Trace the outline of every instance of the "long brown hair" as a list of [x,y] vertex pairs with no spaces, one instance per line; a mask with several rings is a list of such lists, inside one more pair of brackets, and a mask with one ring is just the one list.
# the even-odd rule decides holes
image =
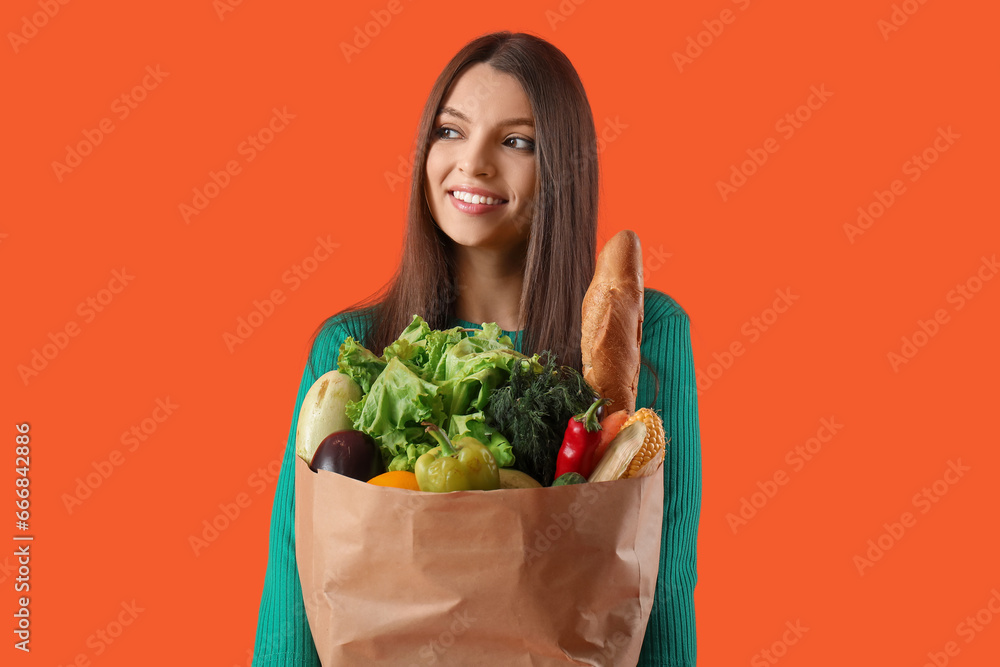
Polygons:
[[521,349],[528,354],[550,349],[561,363],[581,370],[581,305],[595,269],[599,182],[596,132],[591,109],[580,78],[567,57],[553,45],[534,35],[504,31],[479,36],[460,50],[445,67],[434,84],[420,118],[401,261],[393,277],[376,293],[333,316],[370,316],[363,345],[378,355],[401,334],[416,313],[421,315],[433,330],[448,328],[457,296],[450,240],[434,222],[424,196],[427,155],[438,110],[452,84],[470,64],[483,63],[518,80],[531,104],[535,125],[536,178],[534,204],[527,219],[516,223],[530,225],[519,316],[524,328]]

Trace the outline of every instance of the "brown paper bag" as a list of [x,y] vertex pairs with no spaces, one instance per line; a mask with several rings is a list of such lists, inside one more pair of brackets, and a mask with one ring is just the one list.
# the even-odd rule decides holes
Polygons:
[[542,667],[552,665],[635,666],[652,605],[658,571],[663,507],[663,469],[647,478],[534,489],[433,493],[379,487],[326,471],[312,472],[304,461],[296,457],[296,554],[308,620],[323,667],[369,665],[412,667],[427,665]]

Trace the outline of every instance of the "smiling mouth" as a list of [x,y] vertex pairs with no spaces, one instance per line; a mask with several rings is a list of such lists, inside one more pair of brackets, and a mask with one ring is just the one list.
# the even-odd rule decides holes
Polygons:
[[467,204],[486,205],[500,205],[508,203],[508,200],[478,195],[474,195],[461,191],[451,191],[448,195],[459,201]]

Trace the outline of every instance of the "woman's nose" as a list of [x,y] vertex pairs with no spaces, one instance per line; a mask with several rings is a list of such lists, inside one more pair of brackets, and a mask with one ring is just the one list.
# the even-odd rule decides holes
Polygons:
[[482,175],[489,176],[493,174],[494,166],[494,154],[485,136],[474,136],[465,142],[459,162],[460,169],[465,173],[476,176]]

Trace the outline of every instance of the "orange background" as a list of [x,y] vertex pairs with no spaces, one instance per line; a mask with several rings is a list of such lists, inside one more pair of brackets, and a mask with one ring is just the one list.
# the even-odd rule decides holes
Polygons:
[[[991,3],[907,1],[907,21],[884,36],[878,22],[892,20],[893,2],[698,1],[672,4],[587,2],[461,4],[411,1],[348,63],[340,47],[389,3],[241,3],[221,15],[211,0],[177,3],[69,2],[34,32],[23,23],[42,10],[37,0],[7,0],[0,15],[4,105],[4,213],[0,231],[3,327],[4,534],[14,535],[14,423],[31,424],[31,654],[16,651],[7,630],[3,664],[69,665],[81,653],[95,665],[249,665],[266,562],[274,478],[284,447],[310,335],[324,317],[376,290],[396,264],[407,187],[386,182],[412,150],[417,117],[437,73],[464,42],[497,28],[536,33],[565,51],[586,85],[599,133],[605,131],[600,242],[624,227],[639,232],[646,254],[646,283],[675,297],[691,316],[695,367],[706,376],[699,399],[703,457],[703,491],[696,600],[700,665],[751,664],[782,640],[786,621],[809,629],[779,660],[782,665],[922,665],[953,640],[960,651],[948,664],[993,665],[1000,654],[1000,617],[966,640],[956,627],[983,608],[1000,582],[996,536],[998,315],[1000,280],[988,280],[961,309],[947,295],[1000,250],[996,204],[997,116],[997,10]],[[779,148],[724,202],[716,184],[771,137]],[[229,350],[223,337],[277,288],[285,298],[246,341]],[[844,227],[898,178],[906,189],[852,244]],[[179,209],[232,159],[241,170],[187,225]],[[52,166],[107,117],[115,128],[60,181]],[[855,560],[906,511],[916,522],[861,575]],[[948,318],[908,362],[894,369],[888,358],[940,308]],[[781,470],[789,480],[735,533],[728,517]],[[17,369],[74,321],[80,329],[39,373],[23,381]],[[197,555],[188,540],[240,496],[250,504]],[[238,146],[268,123],[275,107],[295,116],[251,162]],[[815,436],[824,417],[844,426],[798,471],[785,456]],[[959,137],[913,182],[904,163],[932,146],[940,127]],[[294,289],[283,278],[327,237],[340,246]],[[64,498],[118,450],[121,464],[70,512]],[[157,398],[179,406],[133,451],[120,438],[153,416]],[[812,85],[831,94],[789,138],[775,124],[808,102]],[[12,555],[0,555],[0,605],[8,626],[16,604]],[[110,646],[92,639],[133,599],[142,612]],[[969,469],[931,505],[913,502],[958,460]],[[166,73],[125,118],[117,99],[143,82],[147,66]],[[786,288],[800,298],[763,332],[754,323]],[[700,38],[707,45],[679,70],[674,57],[711,26]],[[135,277],[118,293],[101,292],[121,267]],[[112,297],[88,322],[79,303]],[[725,352],[737,341],[744,353],[727,361]]]

